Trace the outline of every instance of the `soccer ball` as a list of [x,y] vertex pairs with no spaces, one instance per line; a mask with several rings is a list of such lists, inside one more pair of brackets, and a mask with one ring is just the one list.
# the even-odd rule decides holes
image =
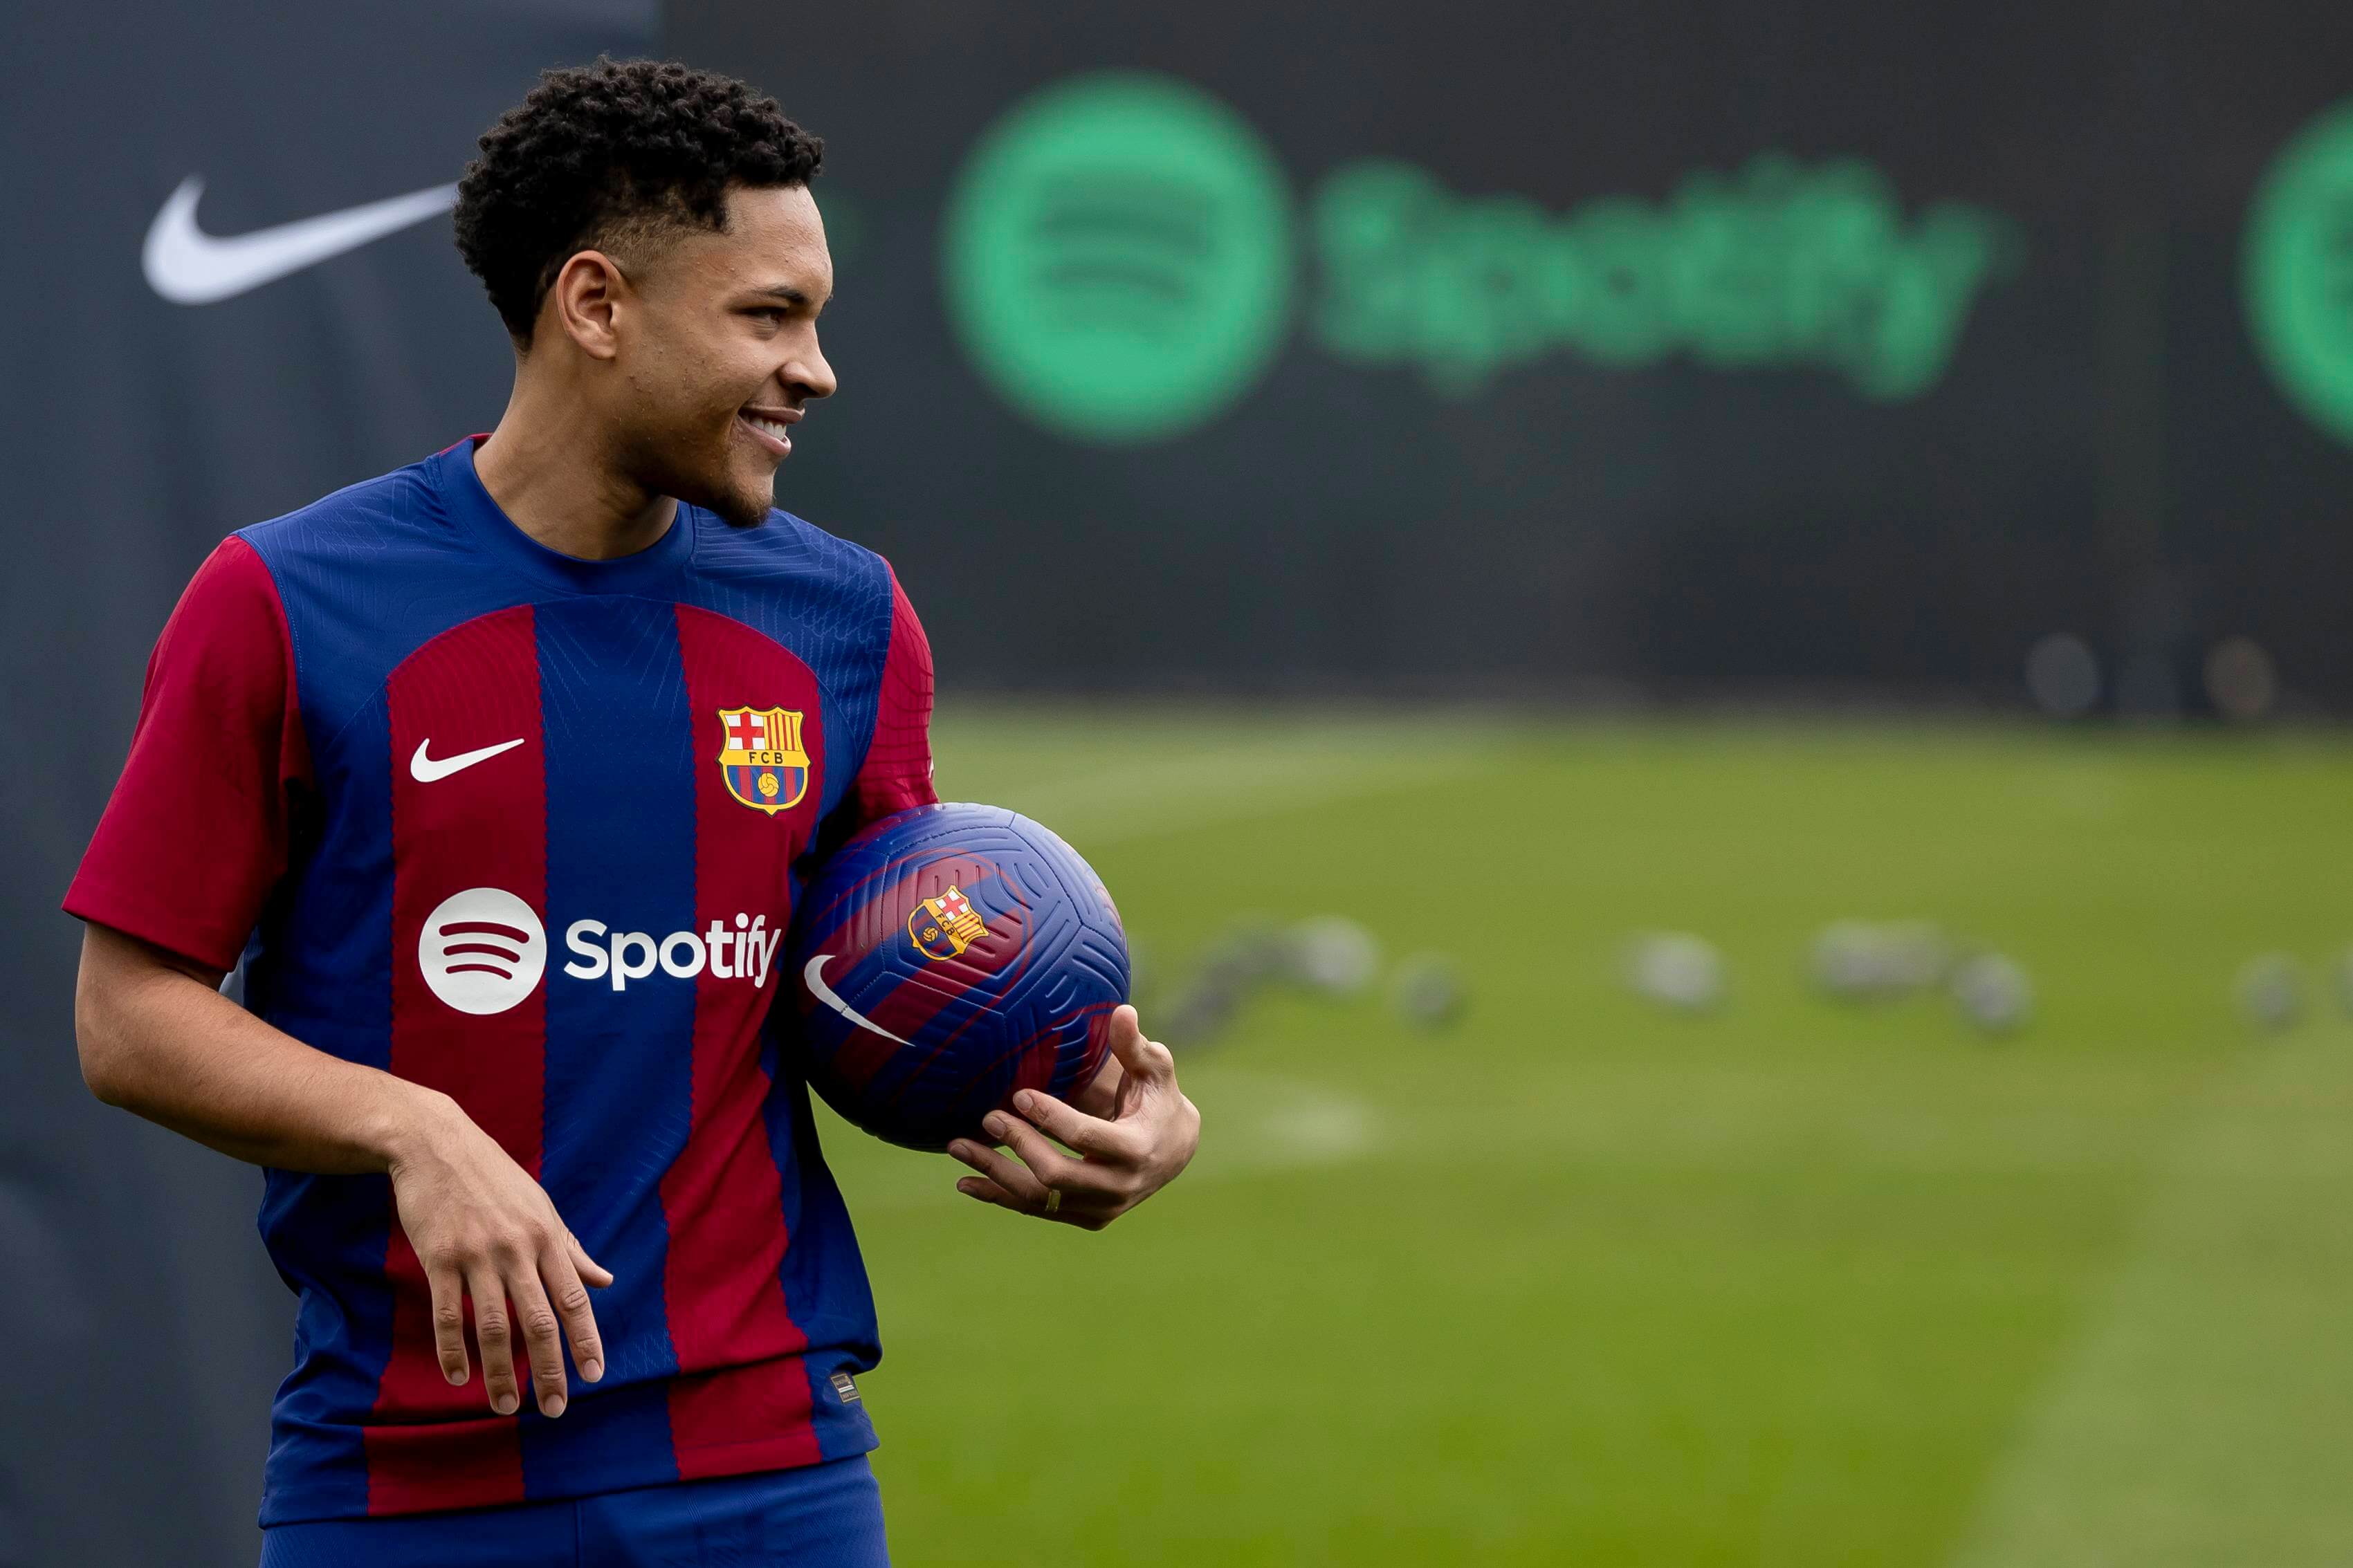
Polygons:
[[1130,961],[1120,917],[1098,877],[1069,845],[1039,824],[1001,807],[944,803],[900,813],[869,826],[829,857],[800,900],[788,944],[803,1068],[809,1083],[845,1119],[888,1142],[934,1151],[962,1136],[987,1142],[981,1119],[1026,1087],[1067,1099],[1092,1080],[1105,1056],[1110,1014],[1129,997]]

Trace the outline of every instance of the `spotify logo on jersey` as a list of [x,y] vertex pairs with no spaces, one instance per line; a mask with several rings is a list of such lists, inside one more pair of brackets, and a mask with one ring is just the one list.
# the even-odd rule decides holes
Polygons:
[[[433,995],[456,1011],[479,1016],[501,1014],[516,1006],[533,993],[545,974],[547,950],[543,923],[529,903],[505,889],[480,886],[454,895],[432,910],[418,935],[418,968]],[[575,957],[562,965],[563,975],[627,992],[633,983],[695,982],[699,976],[765,988],[785,931],[768,927],[768,915],[736,912],[732,919],[714,915],[704,931],[679,930],[661,936],[582,918],[565,927],[565,945]]]
[[1055,84],[1017,105],[985,135],[965,164],[946,214],[943,262],[946,306],[973,364],[1005,398],[1039,424],[1081,439],[1124,445],[1175,437],[1214,417],[1253,384],[1280,348],[1288,328],[1293,273],[1292,203],[1283,174],[1258,132],[1222,101],[1174,78],[1103,72]]
[[2353,443],[2353,100],[2325,113],[2282,151],[2266,174],[2253,202],[2243,243],[2242,281],[2253,342],[2284,394],[2310,419],[2339,438]]
[[483,887],[459,892],[439,904],[427,919],[419,936],[418,963],[427,984],[436,997],[459,1012],[480,1016],[507,1012],[529,995],[543,977],[546,955],[545,933],[537,914],[522,899],[503,889]]

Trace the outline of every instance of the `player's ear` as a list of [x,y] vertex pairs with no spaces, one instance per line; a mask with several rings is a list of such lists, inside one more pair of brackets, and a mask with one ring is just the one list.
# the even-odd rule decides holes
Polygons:
[[548,305],[565,334],[593,357],[610,360],[619,352],[614,316],[628,284],[615,262],[601,251],[584,250],[570,257],[560,269],[549,289]]

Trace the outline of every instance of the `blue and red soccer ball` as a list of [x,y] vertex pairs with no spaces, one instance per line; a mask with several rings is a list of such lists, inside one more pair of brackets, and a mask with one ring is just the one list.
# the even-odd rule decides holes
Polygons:
[[1120,917],[1097,876],[1068,844],[1037,823],[1002,807],[945,803],[913,809],[875,823],[830,855],[799,901],[786,973],[799,1011],[808,1082],[843,1118],[892,1142],[936,1151],[959,1136],[987,1141],[980,1121],[1026,1087],[1067,1100],[1092,1081],[1105,1058],[1110,1015],[1129,994],[1130,959]]

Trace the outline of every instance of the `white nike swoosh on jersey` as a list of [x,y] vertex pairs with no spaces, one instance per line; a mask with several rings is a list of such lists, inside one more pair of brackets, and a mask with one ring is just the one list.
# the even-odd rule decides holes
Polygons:
[[421,783],[431,783],[448,776],[479,763],[523,744],[524,738],[515,739],[437,760],[427,755],[430,742],[428,738],[421,741],[410,762],[411,777]]
[[902,1045],[911,1043],[873,1023],[850,1006],[826,984],[822,973],[824,965],[834,954],[820,953],[813,957],[804,968],[805,981],[811,994],[816,999],[860,1026]]
[[208,236],[198,226],[195,213],[204,186],[203,177],[191,174],[171,194],[150,226],[142,253],[144,274],[154,292],[169,301],[191,305],[219,301],[248,291],[432,216],[455,205],[457,185],[446,184],[229,237]]

